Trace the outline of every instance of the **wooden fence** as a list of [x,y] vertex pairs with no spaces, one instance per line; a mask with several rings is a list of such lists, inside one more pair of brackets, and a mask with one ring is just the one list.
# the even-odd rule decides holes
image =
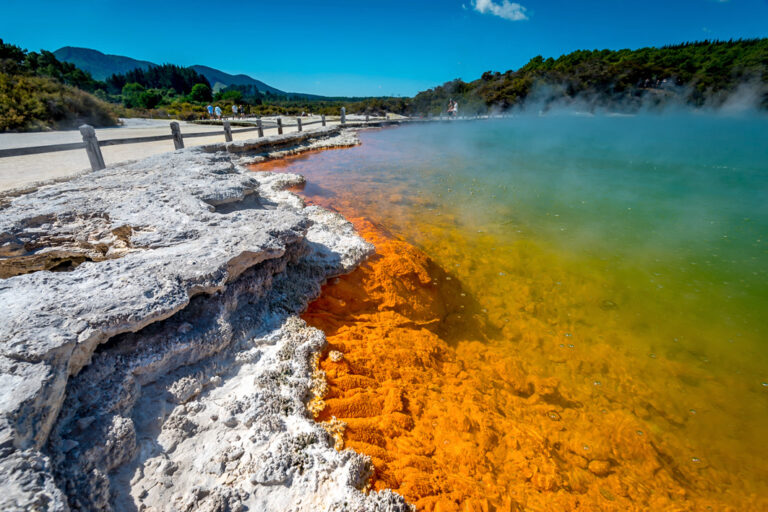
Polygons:
[[[100,148],[105,146],[154,142],[168,140],[172,140],[176,150],[184,147],[184,139],[215,136],[218,132],[181,133],[178,122],[170,122],[171,134],[117,139],[98,140],[94,128],[88,124],[80,127],[83,142],[4,149],[0,149],[0,158],[82,149],[86,149],[92,170],[97,170],[105,168],[105,163]],[[259,139],[264,136],[264,129],[277,128],[278,134],[282,134],[284,129],[295,127],[300,133],[307,126],[315,124],[326,126],[326,118],[323,114],[320,119],[307,122],[300,117],[296,117],[296,124],[284,124],[281,117],[277,118],[274,125],[266,126],[261,118],[256,119],[255,126],[242,128],[232,128],[228,120],[223,120],[223,134],[226,142],[232,142],[232,134],[253,131],[257,131]],[[340,116],[340,125],[347,125],[346,110],[342,106]],[[364,124],[371,122],[371,117],[366,114]],[[389,118],[383,119],[379,118],[372,120],[378,122]],[[407,117],[406,121],[413,120]]]

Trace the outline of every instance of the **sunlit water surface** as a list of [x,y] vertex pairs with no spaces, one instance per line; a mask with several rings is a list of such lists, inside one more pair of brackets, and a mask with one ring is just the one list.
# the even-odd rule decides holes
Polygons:
[[665,439],[673,465],[711,479],[710,491],[766,497],[768,477],[768,292],[768,119],[687,115],[660,117],[579,117],[566,115],[412,126],[361,133],[362,145],[351,149],[318,153],[286,162],[284,170],[307,176],[304,194],[345,213],[370,218],[425,252],[463,284],[500,330],[500,341],[533,372],[559,379],[564,394],[603,410],[620,407],[639,419],[652,435]]

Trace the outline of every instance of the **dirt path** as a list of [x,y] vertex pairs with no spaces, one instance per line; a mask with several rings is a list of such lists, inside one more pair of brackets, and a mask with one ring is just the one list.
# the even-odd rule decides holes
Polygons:
[[[35,183],[64,178],[86,172],[90,169],[88,158],[84,149],[13,157],[0,158],[0,191],[24,187]],[[81,142],[82,138],[78,130],[28,133],[0,133],[0,149]],[[105,140],[170,134],[169,120],[126,119],[123,127],[100,129],[96,130],[98,140]],[[103,156],[107,166],[173,150],[172,140],[154,142],[116,145],[102,147]],[[211,132],[211,136],[187,139],[184,144],[188,147],[224,141],[223,132],[221,126],[198,125],[180,121],[181,134],[192,133]],[[258,132],[251,131],[240,133],[233,133],[233,140],[243,140],[256,137]],[[264,135],[272,135],[277,133],[277,128],[264,128]],[[296,127],[286,126],[285,133],[296,131]],[[294,119],[285,119],[284,124],[295,124]],[[264,118],[266,126],[272,125],[269,119]],[[315,121],[308,118],[306,122]]]

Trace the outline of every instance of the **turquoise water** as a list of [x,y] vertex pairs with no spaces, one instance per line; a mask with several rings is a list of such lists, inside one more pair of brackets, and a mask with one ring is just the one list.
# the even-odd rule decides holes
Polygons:
[[[460,279],[500,329],[499,341],[534,374],[557,377],[571,396],[597,415],[608,403],[643,421],[698,493],[729,493],[726,502],[738,503],[742,495],[768,496],[768,443],[763,442],[768,418],[768,117],[724,117],[711,115],[682,114],[662,116],[521,116],[510,119],[418,125],[361,133],[362,145],[348,150],[320,153],[288,163],[286,170],[307,176],[305,194],[346,214],[369,217],[422,250]],[[599,381],[602,396],[595,399],[593,384]]]
[[[572,258],[601,262],[606,273],[640,273],[625,283],[685,316],[711,318],[715,309],[730,337],[710,342],[716,346],[738,337],[760,338],[768,332],[768,121],[767,117],[735,118],[688,114],[676,116],[618,117],[534,116],[484,122],[448,123],[363,134],[363,146],[333,157],[336,180],[343,180],[344,173],[352,173],[354,184],[369,184],[358,191],[377,205],[376,217],[388,217],[394,227],[412,211],[404,205],[387,205],[388,189],[405,196],[429,197],[428,210],[448,209],[457,224],[469,231],[477,228],[507,239],[528,239]],[[768,356],[768,351],[757,345],[748,349],[758,357]],[[314,173],[309,167],[296,172]]]
[[467,202],[462,221],[508,234],[514,230],[582,258],[593,258],[645,275],[649,286],[641,287],[672,307],[689,308],[681,303],[696,303],[703,309],[688,313],[712,315],[707,305],[728,311],[721,319],[734,329],[733,336],[768,334],[768,122],[765,118],[737,119],[687,115],[678,117],[532,117],[498,122],[469,130],[459,125],[423,130],[415,147],[404,150],[405,139],[397,142],[404,154],[422,152],[425,143],[443,153],[437,164],[458,173],[439,177],[451,190],[441,192],[446,199]]

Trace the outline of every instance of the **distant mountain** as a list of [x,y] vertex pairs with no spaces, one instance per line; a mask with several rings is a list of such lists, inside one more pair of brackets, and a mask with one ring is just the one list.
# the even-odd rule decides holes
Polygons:
[[206,77],[214,90],[217,91],[229,85],[254,85],[262,92],[269,92],[278,95],[286,95],[287,93],[244,74],[232,75],[210,67],[201,65],[193,65],[191,68]]
[[59,49],[53,52],[55,56],[58,60],[71,63],[75,65],[79,68],[90,73],[95,79],[103,81],[109,76],[116,73],[121,74],[137,68],[141,68],[146,69],[157,64],[146,61],[142,61],[123,56],[104,54],[96,50],[84,48],[72,47],[67,46]]
[[[122,74],[137,68],[147,68],[158,65],[148,61],[138,60],[123,56],[105,54],[96,50],[85,48],[71,47],[67,46],[53,52],[57,59],[74,64],[80,69],[90,72],[93,77],[98,80],[104,80],[112,74]],[[244,74],[232,75],[210,67],[201,65],[193,65],[193,69],[206,77],[215,91],[222,89],[230,85],[254,85],[262,92],[268,92],[278,95],[288,95],[306,98],[313,98],[317,96],[300,93],[287,93]]]

